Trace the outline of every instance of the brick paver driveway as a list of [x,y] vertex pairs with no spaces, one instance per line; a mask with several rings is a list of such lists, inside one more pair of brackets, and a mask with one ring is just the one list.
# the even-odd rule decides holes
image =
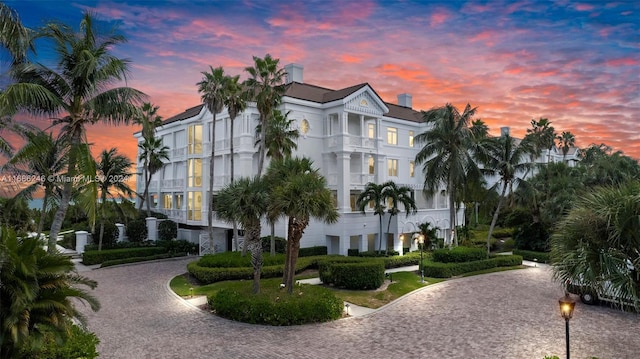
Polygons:
[[[83,273],[98,281],[99,285],[95,292],[103,307],[98,313],[88,313],[89,327],[100,339],[100,358],[364,358],[526,358],[541,359],[546,355],[557,355],[564,358],[564,323],[559,314],[557,299],[562,295],[561,289],[551,281],[549,269],[536,268],[503,272],[454,280],[428,287],[365,317],[346,319],[324,324],[289,327],[270,327],[250,325],[225,320],[186,305],[168,291],[167,282],[174,276],[185,272],[186,259],[101,269]],[[587,306],[578,303],[571,325],[572,357],[580,359],[593,355],[603,359],[640,358],[640,317],[605,307]]]

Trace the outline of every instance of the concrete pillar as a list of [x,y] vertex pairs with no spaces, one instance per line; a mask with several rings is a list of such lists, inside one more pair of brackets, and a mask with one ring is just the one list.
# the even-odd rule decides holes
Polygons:
[[85,231],[77,231],[75,232],[76,238],[76,248],[75,248],[77,253],[80,254],[84,253],[85,249],[86,244],[87,246],[88,235],[89,233]]
[[157,218],[153,217],[148,217],[146,218],[147,230],[148,234],[147,235],[147,240],[152,241],[156,241],[158,237],[157,236]]
[[337,170],[338,178],[338,186],[337,190],[338,198],[338,204],[342,212],[351,212],[350,197],[350,161],[351,155],[347,152],[342,152],[337,154],[338,164],[338,172]]
[[118,223],[116,223],[115,226],[117,227],[118,231],[118,235],[117,242],[123,242],[124,240],[125,232],[125,228],[124,224]]

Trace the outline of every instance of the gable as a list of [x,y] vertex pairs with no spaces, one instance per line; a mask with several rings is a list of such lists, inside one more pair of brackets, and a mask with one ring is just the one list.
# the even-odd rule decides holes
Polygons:
[[376,116],[381,116],[389,111],[388,107],[384,103],[369,86],[365,86],[360,90],[348,96],[344,100],[344,108],[351,111]]

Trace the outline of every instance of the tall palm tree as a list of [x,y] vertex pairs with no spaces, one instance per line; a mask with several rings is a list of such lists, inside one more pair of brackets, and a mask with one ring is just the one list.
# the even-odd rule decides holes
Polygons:
[[103,150],[100,155],[100,160],[97,165],[98,173],[97,177],[101,200],[100,211],[100,220],[101,218],[99,237],[98,250],[102,249],[103,238],[104,234],[104,225],[106,218],[107,200],[114,197],[114,190],[121,195],[131,196],[133,192],[126,182],[130,174],[129,171],[133,164],[129,158],[123,155],[118,154],[116,148],[112,148],[109,150]]
[[[79,32],[64,25],[52,23],[45,26],[42,35],[50,39],[53,46],[53,53],[57,62],[53,69],[40,64],[25,63],[16,65],[12,72],[17,81],[9,86],[0,96],[0,116],[24,109],[36,114],[55,116],[62,115],[54,124],[65,123],[62,132],[72,149],[86,142],[86,126],[97,123],[115,124],[128,123],[136,112],[136,104],[144,96],[141,92],[129,87],[115,87],[126,79],[129,61],[115,57],[112,53],[113,47],[126,41],[124,37],[115,33],[101,34],[94,29],[93,17],[88,13],[84,13]],[[72,180],[64,183],[60,204],[54,218],[50,233],[50,250],[55,250],[55,242],[68,208],[73,186]],[[71,150],[68,163],[68,176],[72,178],[78,174],[78,160],[76,151]]]
[[168,154],[169,148],[162,143],[162,139],[152,137],[138,144],[141,151],[138,159],[143,162],[143,168],[145,179],[145,183],[143,197],[146,201],[147,216],[151,215],[149,194],[149,186],[153,175],[162,169],[164,166],[163,160],[169,160],[169,156]]
[[383,230],[382,219],[384,215],[386,207],[385,204],[385,199],[383,192],[385,184],[378,184],[370,182],[365,185],[364,191],[357,197],[356,206],[363,214],[366,214],[365,208],[369,205],[373,206],[373,214],[379,216],[378,250],[380,252],[382,243],[382,234]]
[[93,289],[97,286],[96,282],[74,272],[74,265],[69,258],[58,254],[50,254],[43,250],[40,240],[36,238],[17,238],[15,234],[7,229],[0,227],[0,245],[3,249],[3,259],[0,263],[0,322],[0,358],[16,358],[19,350],[27,343],[38,343],[44,332],[55,333],[63,341],[73,324],[72,320],[77,319],[84,323],[84,316],[74,307],[78,301],[88,304],[94,312],[100,308],[99,301],[77,285],[84,285]]
[[[256,106],[260,115],[260,124],[263,128],[267,128],[267,123],[272,113],[273,109],[277,108],[280,103],[285,90],[283,83],[285,72],[283,68],[279,68],[279,59],[272,58],[270,54],[266,54],[264,58],[253,56],[254,66],[245,68],[250,76],[245,82],[245,86],[249,89],[251,96],[251,100],[256,102]],[[258,163],[258,170],[257,175],[261,176],[263,169],[266,150],[266,131],[261,133]]]
[[[235,181],[235,164],[234,133],[234,121],[238,114],[246,109],[246,93],[239,82],[239,75],[229,77],[226,83],[226,96],[224,104],[227,108],[230,120],[230,182]],[[237,251],[239,247],[238,238],[238,233],[237,222],[233,220],[233,235],[234,247]]]
[[[0,155],[2,155],[10,157],[13,153],[13,148],[11,145],[4,137],[0,136]],[[10,117],[0,117],[0,133],[2,132],[10,126],[12,122]]]
[[417,207],[415,201],[411,196],[412,192],[411,188],[404,186],[398,186],[394,181],[387,181],[383,186],[382,194],[389,207],[387,210],[389,217],[387,233],[390,231],[390,225],[392,218],[400,213],[399,204],[402,204],[407,216],[417,213]]
[[[418,164],[423,163],[423,172],[425,176],[424,186],[427,195],[432,196],[444,185],[446,187],[449,198],[450,220],[451,230],[456,227],[456,210],[455,205],[457,190],[468,180],[481,177],[480,171],[473,157],[472,152],[476,145],[474,134],[470,125],[477,110],[468,104],[462,113],[451,103],[444,106],[434,108],[423,113],[423,120],[429,126],[428,130],[414,137],[417,144],[424,144],[414,159]],[[456,247],[458,239],[454,237]]]
[[38,239],[42,232],[44,221],[52,199],[59,194],[61,187],[54,179],[59,176],[66,170],[67,164],[68,146],[61,137],[54,138],[52,133],[47,133],[34,127],[25,127],[24,131],[20,131],[23,138],[27,141],[24,146],[15,153],[13,157],[9,160],[8,164],[13,167],[16,171],[34,176],[41,179],[32,183],[21,191],[20,194],[30,198],[35,191],[41,187],[44,189],[44,194],[37,231]]
[[[158,142],[155,138],[156,128],[162,125],[162,117],[157,114],[159,107],[145,101],[138,109],[138,113],[133,119],[134,123],[142,126],[142,134],[143,142],[146,142],[145,148],[148,150],[155,151],[152,147],[157,146]],[[143,195],[137,194],[140,199],[138,210],[140,211],[146,202],[148,204],[147,209],[148,214],[150,213],[148,198],[147,178],[145,177],[145,188],[143,192]],[[151,153],[147,153],[143,159],[143,166],[147,177],[149,162],[153,156]],[[148,159],[146,155],[150,156]],[[167,153],[167,159],[168,157],[168,151]]]
[[567,131],[563,131],[562,134],[557,136],[558,143],[562,150],[563,156],[563,161],[564,161],[569,150],[569,149],[575,145],[575,137],[571,132]]
[[252,179],[248,178],[242,178],[229,184],[220,191],[216,202],[216,213],[219,218],[228,222],[237,221],[245,229],[245,235],[250,247],[251,255],[251,261],[254,269],[253,284],[253,293],[256,294],[260,292],[260,282],[261,270],[263,262],[262,253],[262,248],[260,239],[261,227],[261,218],[266,215],[269,202],[269,188],[266,182],[258,176]]
[[548,119],[544,118],[540,118],[537,122],[534,118],[531,121],[531,128],[526,130],[527,134],[524,139],[533,143],[531,146],[533,155],[538,156],[541,154],[542,150],[549,150],[547,162],[550,162],[550,152],[555,144],[556,135],[555,130]]
[[271,194],[269,202],[269,217],[284,217],[288,219],[288,235],[285,268],[283,280],[289,294],[292,294],[296,265],[302,236],[312,217],[329,224],[337,222],[339,214],[335,207],[331,192],[327,187],[325,178],[319,174],[318,170],[312,167],[313,162],[307,158],[293,158],[289,157],[271,163],[265,175],[265,179],[271,188]]
[[209,240],[213,242],[213,218],[214,198],[213,194],[214,178],[215,151],[216,131],[216,117],[218,113],[222,112],[225,102],[227,96],[226,91],[227,87],[226,83],[229,81],[229,77],[224,74],[224,69],[221,67],[214,68],[210,65],[210,72],[202,72],[203,78],[197,85],[199,86],[198,91],[201,95],[202,100],[208,110],[212,113],[213,117],[210,145],[211,147],[211,154],[209,168],[209,199],[208,222],[208,228]]
[[528,146],[527,142],[520,142],[519,146],[514,139],[509,134],[504,134],[498,138],[492,139],[485,145],[486,152],[483,157],[483,161],[485,165],[484,171],[489,174],[493,174],[497,173],[500,177],[500,181],[494,186],[497,190],[499,186],[501,192],[497,206],[494,212],[487,239],[487,253],[490,253],[490,240],[506,195],[507,189],[511,188],[511,184],[519,182],[518,173],[524,173],[531,164],[525,160],[531,150]]
[[0,3],[0,45],[8,50],[12,58],[13,64],[24,62],[30,49],[33,50],[32,34],[31,30],[23,26],[16,11],[12,9],[4,3]]

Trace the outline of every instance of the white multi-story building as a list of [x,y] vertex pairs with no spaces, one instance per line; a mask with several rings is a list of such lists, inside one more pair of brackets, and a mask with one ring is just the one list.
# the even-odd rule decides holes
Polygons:
[[[381,99],[370,85],[366,83],[336,90],[303,83],[303,66],[292,64],[286,66],[286,90],[280,109],[294,120],[300,134],[294,156],[311,158],[327,181],[336,198],[340,217],[336,224],[328,225],[315,221],[311,222],[302,239],[302,247],[327,246],[329,254],[346,254],[348,249],[373,250],[378,248],[379,221],[370,208],[365,215],[356,209],[355,201],[368,182],[382,183],[390,180],[413,189],[413,195],[419,210],[415,215],[406,216],[404,212],[393,218],[388,229],[388,213],[384,219],[382,247],[401,251],[403,247],[417,248],[409,238],[411,233],[417,232],[419,224],[427,222],[440,229],[440,236],[449,241],[451,236],[447,195],[444,188],[431,198],[423,196],[424,179],[421,168],[413,162],[418,149],[414,144],[414,136],[426,130],[426,126],[421,120],[420,112],[412,109],[412,97],[408,94],[398,95],[398,104],[387,103]],[[208,189],[211,146],[215,146],[215,166],[214,193],[230,183],[230,126],[234,126],[234,178],[256,175],[258,161],[257,150],[255,146],[255,128],[259,120],[259,113],[254,104],[249,104],[248,108],[231,122],[226,109],[216,116],[216,138],[212,139],[213,115],[202,105],[193,107],[164,121],[156,133],[170,149],[170,158],[162,170],[152,177],[150,188],[153,210],[161,212],[180,224],[179,238],[197,242],[200,235],[206,232],[209,197]],[[232,224],[218,220],[214,217],[214,239],[217,250],[232,250]],[[275,225],[276,235],[286,238],[286,222],[282,220]],[[139,175],[137,183],[139,194],[143,189],[143,180]],[[458,210],[457,223],[463,223],[463,210]],[[265,222],[262,235],[267,235],[271,228]],[[141,142],[141,132],[133,135]],[[142,164],[138,163],[138,173],[142,174]]]

